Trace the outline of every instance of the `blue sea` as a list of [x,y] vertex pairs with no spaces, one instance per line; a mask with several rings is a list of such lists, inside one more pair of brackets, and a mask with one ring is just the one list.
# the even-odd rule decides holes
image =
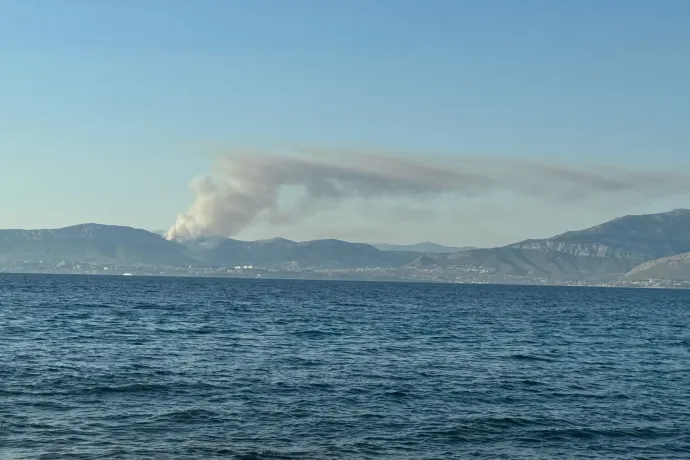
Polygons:
[[676,459],[690,459],[690,291],[507,286],[173,278],[0,275],[0,458],[105,459]]

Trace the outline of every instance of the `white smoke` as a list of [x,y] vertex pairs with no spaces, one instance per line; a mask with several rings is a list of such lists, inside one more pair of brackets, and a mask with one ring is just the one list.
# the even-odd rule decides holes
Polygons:
[[[471,159],[443,161],[426,158],[407,158],[355,152],[321,152],[298,155],[275,154],[260,152],[237,152],[222,157],[212,176],[204,176],[194,179],[190,186],[196,198],[190,209],[180,214],[166,235],[166,239],[185,239],[203,236],[233,236],[262,217],[273,223],[295,223],[325,207],[333,207],[347,200],[359,198],[371,199],[392,197],[421,198],[450,194],[463,198],[473,198],[501,189],[516,193],[537,196],[552,200],[583,200],[602,195],[624,195],[630,198],[656,197],[690,190],[687,174],[679,172],[642,172],[619,168],[585,168],[515,160],[487,160]],[[281,194],[287,189],[299,191],[299,199],[286,210],[280,207]]]

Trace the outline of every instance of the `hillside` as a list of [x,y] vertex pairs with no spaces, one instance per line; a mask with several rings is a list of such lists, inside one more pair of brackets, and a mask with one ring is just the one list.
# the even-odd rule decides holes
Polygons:
[[[45,270],[45,264],[84,263],[177,267],[173,271],[181,273],[191,266],[222,273],[237,266],[284,271],[343,270],[425,279],[459,280],[469,282],[501,282],[518,280],[522,282],[590,282],[655,278],[690,279],[690,211],[680,209],[664,213],[621,217],[587,229],[568,232],[545,239],[523,241],[503,247],[446,252],[450,248],[428,243],[408,246],[382,245],[384,251],[372,245],[331,239],[297,242],[281,238],[257,241],[243,241],[221,237],[209,237],[179,242],[165,240],[161,235],[128,227],[88,224],[52,230],[0,230],[0,269],[7,271],[17,267],[24,270],[33,263],[38,263]],[[190,273],[201,273],[196,268]]]
[[185,243],[190,255],[209,264],[229,266],[240,265],[249,265],[264,268],[304,269],[337,268],[388,267],[403,265],[414,258],[417,254],[383,252],[368,244],[353,243],[332,239],[296,242],[280,238],[270,240],[256,241],[243,241],[231,239],[217,240],[210,243],[195,241]]
[[690,252],[686,252],[653,260],[640,264],[627,273],[624,278],[630,280],[658,279],[679,280],[690,280]]
[[373,246],[382,251],[401,252],[435,253],[452,253],[476,249],[472,247],[456,247],[446,246],[430,242],[419,243],[406,245],[386,244],[374,244]]
[[523,278],[540,279],[552,281],[603,280],[611,279],[629,271],[633,264],[629,261],[622,259],[579,256],[557,251],[548,251],[506,247],[500,248],[471,250],[450,255],[434,256],[421,256],[408,266],[423,268],[436,268],[454,272],[479,281],[503,281],[507,278]]
[[119,262],[133,264],[169,266],[186,266],[197,263],[183,253],[183,249],[179,244],[167,241],[160,236],[146,231],[128,227],[94,224],[83,224],[60,229],[38,230],[0,230],[0,259],[7,261],[26,261],[30,262],[45,261],[57,262],[62,261],[70,262],[113,263]]
[[512,248],[527,249],[541,251],[556,251],[579,256],[625,259],[639,263],[649,260],[690,251],[690,209],[677,209],[669,212],[644,215],[630,215],[617,218],[610,221],[587,229],[567,232],[547,239],[524,241],[508,246]]
[[550,281],[609,280],[621,278],[641,263],[679,253],[690,252],[690,210],[678,209],[669,212],[645,215],[623,216],[587,229],[567,232],[550,238],[527,240],[503,247],[471,250],[453,254],[433,254],[417,258],[411,266],[455,271],[465,278],[484,281],[502,281],[508,278],[541,279]]

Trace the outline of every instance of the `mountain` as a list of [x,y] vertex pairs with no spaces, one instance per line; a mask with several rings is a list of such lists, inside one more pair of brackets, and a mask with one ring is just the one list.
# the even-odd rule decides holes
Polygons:
[[223,237],[207,237],[181,242],[165,240],[160,234],[128,227],[93,224],[84,224],[60,229],[30,230],[0,230],[0,266],[11,266],[15,263],[44,264],[81,263],[182,267],[197,266],[229,267],[251,265],[257,268],[267,268],[301,270],[332,268],[338,269],[376,267],[400,267],[415,258],[417,254],[406,252],[383,252],[368,244],[354,243],[331,239],[302,242],[296,242],[280,238],[258,241],[241,241]]
[[25,261],[32,262],[43,261],[60,262],[120,263],[168,266],[186,266],[198,263],[184,254],[184,248],[176,243],[167,241],[159,235],[143,230],[128,227],[94,224],[83,224],[59,229],[37,230],[0,230],[0,259],[7,261]]
[[471,250],[453,254],[433,255],[422,256],[411,262],[408,266],[423,269],[440,269],[458,274],[461,278],[479,281],[502,281],[513,278],[554,281],[599,280],[609,280],[630,270],[631,263],[622,259],[579,256],[557,251],[546,251],[506,247],[499,248]]
[[463,276],[478,280],[502,280],[515,277],[553,281],[607,280],[618,279],[640,264],[650,260],[690,251],[690,210],[677,209],[666,213],[623,216],[587,229],[567,232],[550,238],[526,240],[503,247],[488,249],[477,249],[454,254],[433,255],[416,259],[411,266],[455,271]]
[[475,249],[474,247],[456,247],[446,246],[430,242],[405,245],[387,244],[374,244],[373,246],[382,251],[403,252],[434,253],[452,253]]
[[256,241],[243,241],[222,237],[209,237],[183,241],[168,241],[158,234],[128,227],[88,224],[52,230],[0,230],[0,270],[30,270],[33,264],[38,264],[41,270],[81,263],[170,267],[174,273],[187,273],[187,267],[194,267],[189,273],[226,273],[230,267],[251,265],[255,268],[283,271],[349,270],[362,276],[411,277],[415,279],[475,282],[593,282],[658,278],[690,280],[690,210],[678,209],[665,213],[625,216],[582,230],[571,231],[545,239],[526,240],[502,247],[482,249],[451,248],[429,243],[405,246],[355,243],[332,239],[298,242],[280,238]]
[[677,254],[656,259],[643,263],[635,267],[624,276],[624,279],[631,280],[658,279],[679,280],[690,281],[690,251],[685,253]]
[[690,209],[677,209],[669,212],[643,215],[630,215],[617,218],[610,221],[587,229],[567,232],[547,239],[523,241],[509,246],[513,248],[543,251],[556,251],[579,256],[623,259],[641,262],[666,256],[690,251]]
[[226,266],[249,265],[264,268],[304,269],[337,268],[390,267],[404,265],[417,255],[405,253],[387,253],[367,244],[353,243],[332,239],[296,242],[280,238],[257,241],[242,241],[227,238],[204,246],[204,241],[185,242],[189,255],[209,264]]

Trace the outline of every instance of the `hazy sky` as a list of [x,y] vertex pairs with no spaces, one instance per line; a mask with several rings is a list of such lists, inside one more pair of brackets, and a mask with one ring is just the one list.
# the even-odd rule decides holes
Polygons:
[[[84,222],[116,223],[151,229],[168,228],[195,199],[187,187],[192,177],[210,172],[215,154],[239,147],[271,149],[288,145],[382,150],[394,155],[422,157],[426,154],[525,158],[597,167],[600,162],[644,170],[653,167],[678,171],[690,166],[690,0],[581,0],[565,1],[361,0],[234,0],[0,0],[0,223],[0,227],[55,227]],[[361,241],[409,242],[428,239],[451,244],[490,245],[592,225],[620,214],[690,207],[690,194],[682,192],[646,202],[618,199],[605,203],[556,203],[499,192],[479,198],[442,197],[430,203],[349,203],[291,226],[273,227],[260,222],[238,236],[249,238],[284,236],[297,239],[336,237]]]

